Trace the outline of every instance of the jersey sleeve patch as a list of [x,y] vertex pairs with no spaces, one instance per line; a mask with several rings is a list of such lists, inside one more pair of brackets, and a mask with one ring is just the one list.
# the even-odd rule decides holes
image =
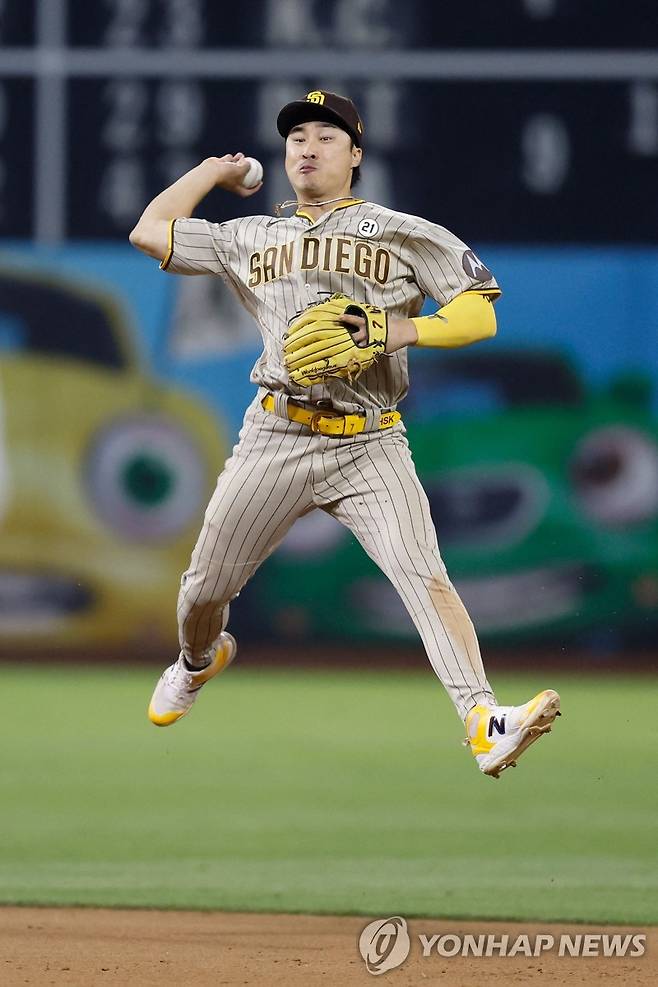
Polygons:
[[462,266],[466,274],[473,280],[477,282],[485,282],[493,279],[493,275],[485,265],[471,249],[467,249],[462,256]]

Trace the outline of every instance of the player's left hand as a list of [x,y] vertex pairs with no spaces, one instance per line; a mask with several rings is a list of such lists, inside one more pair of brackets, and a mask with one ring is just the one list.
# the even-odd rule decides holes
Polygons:
[[291,324],[284,347],[286,367],[292,380],[303,387],[309,387],[320,382],[328,376],[334,376],[355,379],[385,351],[388,333],[388,319],[385,311],[375,306],[355,301],[338,292],[326,301],[312,306]]

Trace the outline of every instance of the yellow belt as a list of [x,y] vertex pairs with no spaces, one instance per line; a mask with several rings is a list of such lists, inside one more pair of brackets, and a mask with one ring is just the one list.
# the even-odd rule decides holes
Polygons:
[[[290,420],[309,427],[314,432],[332,436],[351,436],[364,431],[366,422],[365,416],[353,414],[341,415],[322,412],[314,412],[295,403],[288,398],[286,410],[286,417]],[[387,429],[395,425],[402,419],[399,411],[389,411],[381,413],[378,429]],[[275,409],[275,397],[269,392],[262,400],[262,406],[265,411],[273,413]]]

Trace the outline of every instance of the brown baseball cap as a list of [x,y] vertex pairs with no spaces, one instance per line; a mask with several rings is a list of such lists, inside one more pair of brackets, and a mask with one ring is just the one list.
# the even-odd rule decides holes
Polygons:
[[304,99],[291,102],[285,105],[280,112],[277,119],[277,130],[285,140],[293,127],[302,123],[318,120],[326,121],[334,124],[349,134],[356,145],[361,147],[363,132],[363,124],[354,103],[350,99],[328,91],[316,90],[308,93]]

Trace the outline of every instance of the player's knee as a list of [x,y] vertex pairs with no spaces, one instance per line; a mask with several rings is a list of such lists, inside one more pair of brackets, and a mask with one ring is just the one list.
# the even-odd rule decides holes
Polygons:
[[384,556],[393,566],[408,575],[425,576],[428,572],[436,574],[437,578],[448,578],[435,544],[418,540],[411,541],[406,539],[401,535],[394,534],[389,540]]
[[235,594],[232,587],[232,576],[229,567],[212,566],[204,570],[196,569],[191,569],[184,573],[181,582],[179,597],[179,611],[184,610],[190,612],[197,610],[206,610],[210,607],[224,607]]

